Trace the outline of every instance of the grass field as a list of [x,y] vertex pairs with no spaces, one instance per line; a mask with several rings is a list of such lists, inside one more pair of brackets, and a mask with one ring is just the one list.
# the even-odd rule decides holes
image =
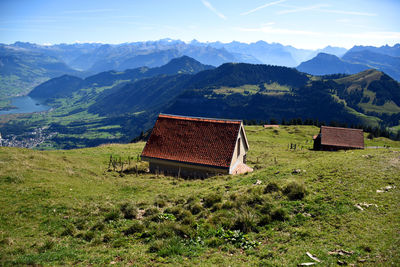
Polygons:
[[[318,133],[318,128],[310,126],[282,126],[278,129],[265,129],[259,126],[247,126],[246,131],[250,146],[247,163],[255,169],[254,173],[237,176],[220,176],[202,180],[188,180],[145,173],[146,163],[137,160],[145,143],[121,145],[108,145],[92,148],[73,150],[45,151],[0,147],[0,265],[128,265],[151,266],[163,265],[278,266],[296,266],[300,263],[315,262],[305,254],[309,252],[322,261],[317,265],[326,266],[342,263],[370,266],[400,266],[400,252],[400,143],[382,138],[366,141],[366,146],[389,147],[385,148],[332,152],[312,151],[311,137]],[[110,155],[128,161],[123,172],[108,170]],[[296,149],[289,149],[291,144],[296,144]],[[382,193],[376,191],[388,186]]]

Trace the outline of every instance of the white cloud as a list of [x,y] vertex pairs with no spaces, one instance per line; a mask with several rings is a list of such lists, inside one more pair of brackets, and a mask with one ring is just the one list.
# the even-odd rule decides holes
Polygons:
[[275,5],[288,1],[286,0],[280,0],[278,1],[267,3],[261,6],[255,8],[246,12],[241,13],[241,15],[247,15],[257,11],[264,8]]
[[319,11],[327,13],[341,14],[348,15],[366,16],[377,16],[377,14],[373,13],[360,12],[354,11],[335,10],[324,9],[319,9]]
[[302,7],[291,9],[289,9],[277,12],[277,14],[281,15],[284,14],[295,13],[305,11],[317,9],[321,10],[319,9],[322,7],[326,7],[330,5],[319,4],[319,5],[310,6],[306,7]]
[[214,13],[219,17],[222,19],[226,20],[227,19],[225,15],[221,13],[212,6],[211,3],[205,0],[202,0],[203,5]]

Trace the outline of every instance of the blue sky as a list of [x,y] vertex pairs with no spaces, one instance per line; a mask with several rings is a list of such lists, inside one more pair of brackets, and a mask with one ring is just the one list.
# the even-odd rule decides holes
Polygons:
[[400,43],[400,0],[240,0],[94,0],[0,0],[0,43],[12,43],[16,41],[25,41],[43,44],[86,42],[121,43],[169,38],[187,41],[194,39],[205,42],[210,41],[230,42],[234,40],[248,43],[263,40],[270,43],[276,42],[301,48],[320,48],[330,45],[349,48],[355,45],[372,45],[377,46]]

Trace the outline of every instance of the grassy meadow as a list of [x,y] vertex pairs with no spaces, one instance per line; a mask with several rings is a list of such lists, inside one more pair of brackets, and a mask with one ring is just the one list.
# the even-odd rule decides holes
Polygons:
[[[166,265],[235,266],[296,266],[301,263],[314,262],[305,252],[310,253],[321,261],[320,266],[348,264],[371,266],[400,266],[400,143],[383,138],[366,141],[366,146],[382,148],[332,152],[312,151],[312,136],[320,132],[316,126],[282,126],[278,129],[265,129],[259,126],[247,126],[246,131],[250,146],[247,164],[254,168],[254,173],[235,176],[217,176],[202,180],[198,179],[190,180],[146,173],[147,165],[138,158],[145,143],[104,145],[93,148],[70,150],[44,151],[4,147],[0,148],[0,265],[120,265],[149,266]],[[126,161],[121,173],[121,165],[109,168],[111,155]]]

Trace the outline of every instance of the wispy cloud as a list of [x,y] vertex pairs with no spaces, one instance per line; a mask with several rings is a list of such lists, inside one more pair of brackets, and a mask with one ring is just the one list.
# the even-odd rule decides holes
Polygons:
[[279,4],[288,1],[286,0],[280,0],[278,1],[267,3],[261,6],[255,8],[246,12],[241,13],[241,15],[246,15],[250,14],[267,7]]
[[317,9],[320,10],[321,7],[327,7],[330,5],[320,4],[318,5],[316,5],[304,7],[300,7],[292,9],[288,9],[277,12],[277,14],[281,15],[284,14],[294,13],[306,11]]
[[392,40],[396,42],[400,42],[400,32],[380,31],[370,31],[349,33],[331,32],[318,32],[314,31],[298,30],[282,28],[276,28],[269,25],[265,25],[255,28],[233,28],[236,30],[244,32],[254,32],[274,34],[285,35],[296,35],[320,37],[331,37],[355,40],[359,40],[362,42],[367,40],[369,41],[373,40],[378,42],[379,41]]
[[67,10],[62,13],[67,14],[73,14],[90,13],[100,13],[113,11],[117,11],[119,9],[85,9],[81,10]]
[[320,9],[319,11],[327,13],[341,14],[348,15],[366,16],[377,16],[377,14],[373,13],[360,12],[354,11],[336,10],[324,9]]
[[211,4],[211,3],[205,0],[202,0],[203,5],[214,13],[219,17],[222,19],[226,20],[228,18],[225,15],[220,12],[214,7]]
[[283,4],[278,6],[284,7],[288,8],[286,9],[278,12],[276,13],[280,15],[285,14],[294,13],[312,10],[317,10],[318,12],[329,13],[345,15],[366,16],[377,16],[377,14],[364,12],[354,11],[341,10],[327,9],[332,5],[325,4],[321,4],[303,7],[294,6],[290,5]]

